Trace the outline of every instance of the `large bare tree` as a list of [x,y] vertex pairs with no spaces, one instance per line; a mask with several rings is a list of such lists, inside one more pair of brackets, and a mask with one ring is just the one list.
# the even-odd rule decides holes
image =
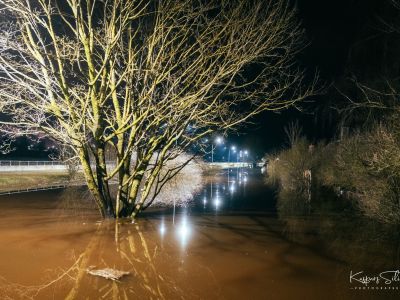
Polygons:
[[[88,185],[102,216],[133,217],[153,201],[167,181],[175,176],[189,161],[177,165],[168,163],[215,131],[233,130],[260,111],[283,109],[314,93],[313,84],[305,84],[305,73],[294,64],[294,56],[304,45],[304,37],[294,9],[284,0],[258,1],[120,0],[1,0],[1,8],[4,13],[0,36],[0,108],[7,118],[2,120],[2,132],[8,136],[45,134],[61,144],[70,148],[79,159]],[[116,155],[115,163],[106,164],[105,150],[111,146]],[[118,188],[115,194],[110,193],[110,180],[118,181]]]

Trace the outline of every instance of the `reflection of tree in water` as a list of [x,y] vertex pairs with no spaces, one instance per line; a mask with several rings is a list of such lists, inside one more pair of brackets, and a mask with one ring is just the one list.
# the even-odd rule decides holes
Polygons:
[[88,213],[97,209],[95,204],[93,204],[93,200],[91,195],[86,188],[78,187],[71,187],[64,190],[60,195],[58,200],[58,204],[57,209],[55,213],[61,216],[80,217],[84,217],[88,215]]
[[[44,295],[48,295],[49,291],[53,293],[56,289],[60,290],[67,289],[71,282],[78,282],[82,273],[82,266],[85,265],[87,258],[87,254],[92,251],[93,245],[96,239],[95,237],[89,244],[85,252],[81,253],[79,257],[75,258],[73,264],[66,270],[56,271],[58,270],[47,270],[46,280],[42,284],[32,285],[25,285],[12,282],[1,276],[0,279],[0,299],[40,299]],[[68,294],[73,296],[74,287]],[[24,270],[20,271],[24,273]],[[74,299],[73,297],[68,299]]]
[[279,191],[278,195],[277,210],[280,215],[306,215],[310,213],[311,209],[311,203],[307,199],[303,193],[297,193],[296,191],[284,190],[283,189]]
[[306,202],[294,193],[286,192],[278,194],[278,216],[284,223],[285,236],[292,241],[312,248],[325,255],[348,264],[353,268],[378,270],[399,265],[400,261],[400,239],[398,227],[383,224],[367,218],[360,215],[347,204],[336,198],[332,198],[328,195],[320,194],[319,199],[311,203],[311,207],[307,207]]
[[[100,223],[85,249],[81,254],[77,255],[67,270],[51,270],[51,278],[38,285],[26,286],[16,283],[11,283],[4,278],[0,278],[0,299],[47,299],[47,297],[59,299],[132,299],[139,298],[174,299],[186,297],[190,298],[197,297],[188,280],[194,279],[182,267],[182,258],[179,254],[179,248],[169,248],[168,240],[160,243],[160,236],[152,223],[145,221],[138,224],[122,223],[118,224],[113,221]],[[131,273],[118,281],[113,281],[90,275],[86,271],[91,268],[101,269],[108,268],[125,271]],[[198,273],[193,276],[201,276],[207,279],[209,274],[202,274],[201,268],[197,267]],[[163,248],[165,243],[168,249]]]

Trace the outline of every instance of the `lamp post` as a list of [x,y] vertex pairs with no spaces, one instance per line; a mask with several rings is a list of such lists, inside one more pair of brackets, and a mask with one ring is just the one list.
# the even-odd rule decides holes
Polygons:
[[[223,144],[222,143],[223,141],[221,137],[216,137],[215,141],[215,145]],[[214,152],[215,148],[214,143],[212,143],[212,147],[211,151],[212,149],[211,153],[212,163],[214,162]]]

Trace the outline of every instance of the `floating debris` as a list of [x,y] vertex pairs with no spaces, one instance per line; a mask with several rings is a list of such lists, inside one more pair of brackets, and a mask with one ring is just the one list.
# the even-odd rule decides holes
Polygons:
[[89,268],[88,270],[87,268],[87,273],[94,276],[98,276],[103,277],[107,279],[112,279],[110,280],[116,281],[123,277],[123,276],[131,274],[128,272],[122,271],[114,269],[109,268],[99,269],[95,269]]

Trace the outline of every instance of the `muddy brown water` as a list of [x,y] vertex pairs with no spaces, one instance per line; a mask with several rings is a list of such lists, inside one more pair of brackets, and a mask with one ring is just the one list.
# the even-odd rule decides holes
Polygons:
[[[184,208],[177,208],[174,216],[172,209],[161,209],[150,211],[133,224],[127,222],[101,221],[88,203],[84,204],[85,193],[75,190],[43,192],[0,197],[0,299],[387,299],[398,299],[400,286],[394,278],[390,284],[364,284],[349,281],[350,271],[362,271],[371,275],[387,270],[398,269],[398,240],[395,231],[384,228],[377,230],[378,225],[355,224],[353,217],[349,220],[335,214],[324,216],[282,216],[274,209],[275,205],[271,192],[263,184],[259,174],[243,174],[241,178],[233,176],[205,186],[196,198]],[[113,281],[89,275],[87,269],[111,268],[131,273],[118,281]],[[363,225],[372,227],[366,227],[365,232],[359,228]]]

